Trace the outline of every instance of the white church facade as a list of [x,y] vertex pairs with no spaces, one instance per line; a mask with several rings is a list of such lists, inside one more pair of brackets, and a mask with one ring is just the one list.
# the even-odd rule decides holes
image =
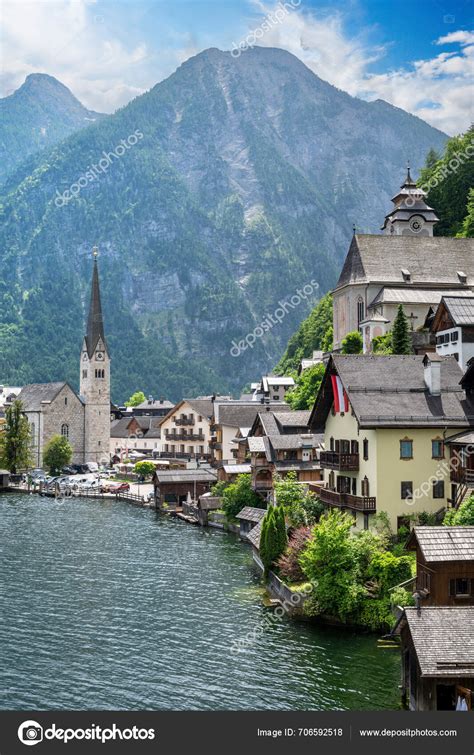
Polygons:
[[83,341],[80,357],[80,390],[78,394],[67,381],[26,385],[18,396],[30,426],[33,465],[41,468],[43,460],[43,449],[53,436],[62,435],[68,439],[73,449],[72,463],[79,464],[93,461],[99,464],[109,463],[110,429],[110,359],[105,336],[101,302],[97,255],[95,249],[90,302],[87,324],[87,331]]
[[394,207],[384,220],[381,234],[354,234],[337,284],[333,292],[333,304],[334,350],[341,350],[343,338],[350,332],[359,330],[363,337],[364,352],[370,352],[373,338],[391,330],[398,306],[402,305],[413,331],[421,331],[429,314],[435,311],[443,296],[472,296],[474,289],[474,240],[434,236],[433,229],[438,219],[434,211],[426,204],[424,191],[417,187],[408,170],[406,180],[392,200]]

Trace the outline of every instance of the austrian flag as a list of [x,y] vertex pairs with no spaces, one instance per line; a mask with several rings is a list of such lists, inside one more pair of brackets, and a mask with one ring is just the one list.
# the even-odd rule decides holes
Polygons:
[[342,382],[339,376],[335,375],[331,375],[332,386],[333,390],[334,404],[334,408],[336,413],[347,413],[349,410],[349,403],[347,395],[343,387]]

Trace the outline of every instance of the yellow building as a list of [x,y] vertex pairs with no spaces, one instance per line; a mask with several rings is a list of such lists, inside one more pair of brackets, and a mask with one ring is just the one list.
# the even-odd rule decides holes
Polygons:
[[329,506],[353,512],[358,527],[369,528],[375,513],[386,512],[394,532],[405,523],[409,515],[422,512],[434,513],[446,507],[451,494],[449,460],[444,441],[464,429],[474,426],[474,399],[468,389],[460,386],[462,372],[454,357],[441,358],[436,353],[424,356],[332,355],[311,415],[310,424],[312,432],[325,431],[325,449],[320,458],[325,482],[318,490],[321,500]]

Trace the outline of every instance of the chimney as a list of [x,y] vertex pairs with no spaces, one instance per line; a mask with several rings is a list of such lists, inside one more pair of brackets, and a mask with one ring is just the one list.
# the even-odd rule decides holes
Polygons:
[[163,404],[164,402],[164,397],[160,397],[160,404]]
[[148,404],[153,404],[153,397],[154,396],[150,395],[148,397]]
[[423,360],[424,370],[424,377],[425,383],[429,391],[432,396],[437,396],[441,395],[441,363],[444,359],[436,353],[426,353]]

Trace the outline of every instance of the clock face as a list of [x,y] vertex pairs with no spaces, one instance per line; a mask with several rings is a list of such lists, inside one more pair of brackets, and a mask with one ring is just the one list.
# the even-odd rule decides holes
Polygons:
[[96,357],[97,361],[103,361],[104,359],[104,353],[102,352],[97,352]]
[[416,233],[419,232],[422,228],[423,223],[423,219],[420,217],[415,217],[410,220],[410,227],[412,231]]

